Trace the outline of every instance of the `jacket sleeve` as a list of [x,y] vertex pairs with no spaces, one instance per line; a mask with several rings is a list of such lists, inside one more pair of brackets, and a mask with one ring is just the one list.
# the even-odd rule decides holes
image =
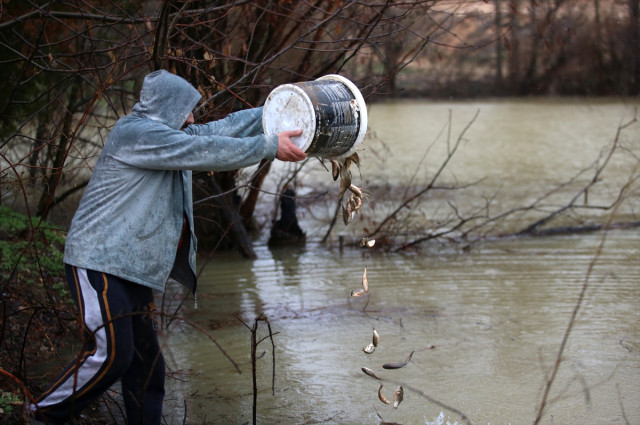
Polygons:
[[130,127],[123,126],[119,129],[114,128],[110,137],[110,142],[105,145],[105,153],[114,159],[131,166],[150,169],[169,170],[227,171],[246,167],[257,163],[263,159],[275,159],[278,144],[276,135],[268,136],[256,131],[255,124],[239,125],[235,127],[236,131],[221,127],[219,133],[211,128],[205,131],[188,132],[173,129],[165,125],[145,120],[142,126],[131,123]]
[[232,113],[220,120],[214,121],[200,125],[196,124],[188,126],[184,131],[190,134],[203,136],[206,135],[213,135],[237,137],[257,136],[263,134],[262,115],[263,107],[248,109]]

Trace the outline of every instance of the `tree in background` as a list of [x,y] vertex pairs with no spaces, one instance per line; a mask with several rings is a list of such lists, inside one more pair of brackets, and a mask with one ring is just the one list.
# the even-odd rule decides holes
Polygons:
[[432,47],[414,63],[424,71],[420,94],[470,97],[488,95],[583,95],[636,96],[639,92],[640,54],[639,31],[640,7],[637,0],[594,0],[582,2],[567,0],[486,0],[482,2],[458,2],[452,7],[449,2],[434,5],[429,14],[436,17],[436,9],[442,14],[450,14],[451,31],[442,31],[430,40]]
[[[312,2],[276,1],[125,1],[101,0],[89,3],[80,1],[59,3],[32,1],[3,3],[0,18],[0,65],[4,79],[0,82],[1,158],[1,203],[65,224],[70,218],[69,208],[54,208],[86,185],[92,166],[110,128],[118,117],[127,113],[135,101],[142,77],[152,70],[164,68],[185,76],[203,95],[204,100],[197,110],[197,120],[217,119],[237,109],[259,105],[271,89],[281,83],[309,80],[330,73],[342,73],[366,83],[365,93],[374,94],[382,82],[393,80],[395,73],[425,45],[426,38],[410,45],[403,45],[399,56],[387,40],[410,33],[418,34],[434,1],[415,1],[393,6],[391,1],[339,2],[324,0]],[[196,175],[196,193],[200,198],[215,196],[210,203],[198,204],[198,213],[203,219],[196,223],[205,245],[215,246],[222,235],[228,235],[230,244],[240,247],[246,256],[252,255],[246,236],[262,180],[271,165],[266,160],[252,182],[251,189],[244,200],[237,197],[235,172]],[[370,52],[378,52],[377,57],[391,59],[393,65],[385,66],[383,76],[372,76],[367,73],[375,56]]]
[[[136,99],[142,76],[161,67],[185,76],[204,96],[195,118],[203,121],[222,117],[235,110],[260,105],[273,86],[284,83],[308,80],[330,73],[342,73],[354,81],[369,100],[382,95],[429,95],[468,96],[506,94],[584,93],[637,95],[639,82],[638,2],[634,0],[593,0],[582,4],[565,0],[408,1],[245,1],[111,0],[52,2],[31,0],[0,3],[0,67],[4,78],[0,83],[0,203],[65,225],[69,221],[79,193],[86,185],[93,164],[115,119],[128,112]],[[248,257],[253,256],[248,234],[252,229],[256,202],[271,163],[264,160],[241,196],[237,189],[237,172],[196,174],[194,194],[204,202],[197,203],[197,230],[204,248],[222,246],[239,248]]]

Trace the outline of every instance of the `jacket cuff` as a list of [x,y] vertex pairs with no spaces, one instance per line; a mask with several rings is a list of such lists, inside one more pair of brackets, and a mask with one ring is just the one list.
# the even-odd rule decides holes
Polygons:
[[265,158],[269,160],[271,160],[275,159],[277,153],[278,145],[278,136],[276,135],[265,135],[266,143],[266,154]]

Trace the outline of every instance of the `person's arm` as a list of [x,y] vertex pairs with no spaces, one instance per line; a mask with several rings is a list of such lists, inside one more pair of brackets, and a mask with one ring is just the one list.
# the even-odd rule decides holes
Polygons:
[[189,134],[201,136],[213,135],[233,137],[241,137],[256,136],[263,133],[262,118],[262,107],[239,111],[229,114],[225,118],[204,124],[192,124],[186,127],[184,131]]
[[298,161],[306,156],[289,138],[298,135],[299,131],[284,132],[279,135],[268,136],[261,134],[249,137],[231,137],[212,134],[204,136],[192,135],[180,130],[174,130],[164,125],[146,121],[141,126],[138,120],[130,125],[123,122],[116,126],[110,136],[110,141],[105,148],[107,154],[118,161],[135,167],[162,170],[185,170],[222,171],[238,169],[253,165],[264,159],[271,160],[275,158],[285,161]]
[[215,135],[200,136],[188,134],[184,131],[172,129],[162,124],[148,123],[143,126],[136,126],[133,132],[125,129],[114,128],[110,136],[112,143],[105,145],[104,153],[118,161],[134,167],[161,170],[179,170],[224,171],[242,168],[258,163],[263,159],[275,159],[278,148],[278,136],[259,135],[250,137],[231,137]]
[[[259,107],[240,111],[230,114],[223,119],[207,123],[202,125],[192,124],[185,128],[185,132],[196,135],[212,135],[238,137],[254,136],[263,134],[262,117],[263,108]],[[302,130],[295,131],[286,131],[278,134],[278,146],[276,158],[282,161],[288,161],[295,162],[306,158],[306,154],[295,145],[291,138],[302,135]]]
[[[201,125],[195,124],[191,124],[185,128],[185,132],[196,135],[213,135],[237,137],[255,136],[263,133],[262,118],[263,107],[259,107],[240,111],[230,114],[223,119]],[[278,134],[278,146],[276,158],[282,161],[299,161],[306,158],[306,154],[295,145],[291,138],[302,135],[302,130],[286,131]]]

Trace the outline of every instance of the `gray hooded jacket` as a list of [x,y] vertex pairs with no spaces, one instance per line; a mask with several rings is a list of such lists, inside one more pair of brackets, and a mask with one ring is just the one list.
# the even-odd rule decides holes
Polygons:
[[[264,136],[262,126],[262,108],[257,108],[236,112],[221,120],[202,125],[191,125],[181,131],[182,126],[201,97],[197,90],[184,79],[165,71],[156,71],[145,77],[139,101],[134,107],[132,113],[119,119],[108,137],[81,202],[74,216],[66,241],[64,261],[70,265],[105,272],[148,287],[163,290],[170,274],[190,289],[195,290],[195,256],[196,240],[193,230],[193,212],[191,182],[191,170],[216,171],[233,170],[254,164],[263,159],[274,159],[277,149],[277,136]],[[175,260],[185,215],[188,219],[187,250],[181,255],[184,265]]]

